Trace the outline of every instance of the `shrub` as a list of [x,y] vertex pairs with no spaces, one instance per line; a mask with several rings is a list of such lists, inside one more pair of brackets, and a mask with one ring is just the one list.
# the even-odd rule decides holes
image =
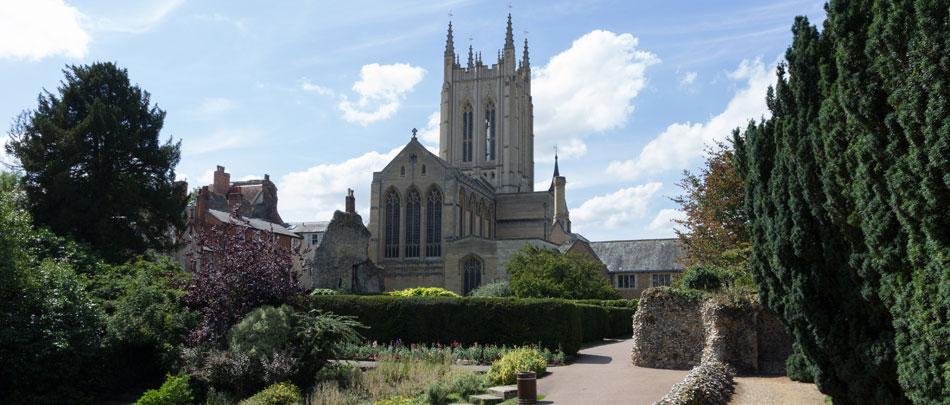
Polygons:
[[483,392],[487,387],[488,380],[484,375],[473,373],[460,373],[452,380],[451,387],[451,391],[461,396],[461,398],[466,399],[471,395],[474,395]]
[[186,375],[175,377],[168,375],[162,386],[157,390],[148,390],[139,400],[135,402],[135,405],[188,405],[192,404],[194,399],[189,384],[189,376]]
[[340,291],[329,289],[322,289],[318,288],[311,291],[310,295],[312,296],[333,295],[340,295],[341,293]]
[[801,351],[800,347],[795,343],[793,352],[786,360],[786,375],[793,380],[808,383],[814,383],[814,367]]
[[490,283],[479,287],[471,291],[468,295],[474,297],[513,297],[514,293],[511,288],[509,283],[506,281],[497,281],[499,282]]
[[717,290],[726,282],[729,277],[725,270],[714,266],[696,265],[690,267],[685,270],[679,281],[684,287],[692,289],[710,291]]
[[432,287],[418,287],[397,291],[388,292],[387,295],[407,297],[461,297],[457,294],[442,288]]
[[450,388],[441,382],[439,381],[434,381],[425,386],[422,397],[425,399],[426,403],[433,405],[446,405],[449,401],[448,395],[452,393]]
[[339,356],[340,344],[359,342],[363,337],[356,330],[365,327],[352,317],[348,316],[342,316],[317,310],[312,310],[305,313],[295,314],[296,326],[295,342],[299,345],[299,373],[302,378],[310,378],[326,364],[328,359]]
[[498,385],[508,385],[516,382],[518,372],[534,371],[540,377],[546,370],[546,363],[543,357],[537,350],[527,348],[523,348],[505,355],[499,360],[493,363],[487,375],[488,380],[493,384]]
[[290,405],[302,402],[300,390],[297,386],[288,382],[281,382],[272,385],[259,392],[247,400],[242,402],[242,405]]
[[258,359],[263,355],[281,351],[287,349],[294,334],[292,320],[295,311],[285,304],[277,308],[270,306],[264,306],[250,312],[243,320],[232,327],[228,334],[230,350],[243,353],[254,359]]
[[619,291],[600,275],[602,263],[581,255],[572,253],[562,254],[556,250],[527,245],[515,253],[505,265],[506,269],[510,275],[510,285],[516,297],[580,299],[621,299]]

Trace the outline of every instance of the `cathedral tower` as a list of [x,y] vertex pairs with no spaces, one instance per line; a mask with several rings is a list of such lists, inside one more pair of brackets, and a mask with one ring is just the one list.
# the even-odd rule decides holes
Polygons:
[[444,60],[444,81],[441,100],[440,157],[454,167],[494,187],[496,193],[533,192],[534,177],[533,130],[533,107],[530,92],[530,67],[528,59],[528,45],[526,39],[520,66],[516,66],[516,53],[512,31],[511,15],[509,13],[504,46],[495,64],[484,65],[480,53],[474,53],[470,45],[466,66],[460,65],[455,49],[451,21],[449,25]]

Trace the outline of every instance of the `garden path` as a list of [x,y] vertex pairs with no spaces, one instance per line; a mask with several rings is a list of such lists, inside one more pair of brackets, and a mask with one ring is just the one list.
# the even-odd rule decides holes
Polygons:
[[550,403],[567,405],[582,404],[651,404],[665,396],[674,384],[683,381],[688,371],[643,368],[634,366],[631,361],[632,339],[607,339],[602,343],[586,347],[581,350],[573,363],[566,366],[548,367],[549,374],[538,380],[538,394],[547,396],[541,403],[545,404]]

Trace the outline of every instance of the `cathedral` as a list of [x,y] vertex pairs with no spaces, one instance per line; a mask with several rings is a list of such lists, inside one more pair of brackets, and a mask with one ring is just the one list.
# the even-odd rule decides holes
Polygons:
[[373,173],[369,229],[371,233],[369,257],[385,270],[385,288],[389,290],[421,286],[441,287],[462,294],[491,281],[508,279],[503,265],[511,254],[529,244],[555,248],[572,241],[571,224],[565,198],[566,179],[558,174],[557,164],[549,188],[535,192],[533,113],[527,39],[520,60],[517,56],[509,14],[504,46],[496,62],[488,66],[470,46],[466,65],[461,65],[455,52],[451,22],[449,26],[444,56],[444,81],[442,89],[439,157],[427,149],[414,137],[382,171]]

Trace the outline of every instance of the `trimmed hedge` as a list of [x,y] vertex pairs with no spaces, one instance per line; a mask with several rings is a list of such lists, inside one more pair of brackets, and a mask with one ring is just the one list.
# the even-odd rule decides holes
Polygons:
[[345,296],[313,296],[310,306],[342,315],[353,315],[369,329],[361,331],[367,340],[386,342],[399,340],[409,343],[444,343],[514,345],[538,344],[553,350],[559,348],[568,354],[575,354],[583,342],[631,333],[633,308],[611,308],[573,303],[567,300],[478,297],[457,298],[445,297]]

